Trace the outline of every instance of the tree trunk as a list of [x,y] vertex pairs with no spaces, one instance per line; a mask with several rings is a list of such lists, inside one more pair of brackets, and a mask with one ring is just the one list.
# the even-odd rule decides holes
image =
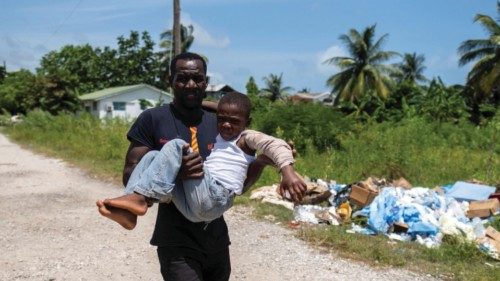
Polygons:
[[173,0],[173,16],[174,14],[173,30],[174,56],[180,54],[181,52],[181,37],[180,16],[180,0]]

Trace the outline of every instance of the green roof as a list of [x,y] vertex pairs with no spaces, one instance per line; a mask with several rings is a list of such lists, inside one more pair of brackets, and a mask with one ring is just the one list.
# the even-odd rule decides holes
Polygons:
[[121,94],[140,89],[144,87],[148,88],[159,93],[159,94],[166,95],[170,96],[170,94],[152,86],[145,84],[138,84],[136,85],[123,86],[117,87],[113,87],[104,89],[90,93],[79,96],[79,99],[86,101],[95,101]]

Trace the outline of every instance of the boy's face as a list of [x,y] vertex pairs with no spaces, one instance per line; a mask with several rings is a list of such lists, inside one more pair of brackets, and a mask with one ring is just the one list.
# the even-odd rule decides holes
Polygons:
[[217,125],[218,131],[222,138],[227,141],[233,140],[235,138],[243,132],[249,123],[249,118],[247,118],[246,114],[239,110],[237,106],[233,104],[229,104],[223,103],[224,104],[219,104],[217,112]]

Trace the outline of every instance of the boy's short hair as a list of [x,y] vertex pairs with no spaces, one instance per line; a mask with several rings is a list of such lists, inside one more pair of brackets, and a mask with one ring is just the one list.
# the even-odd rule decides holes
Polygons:
[[239,110],[241,110],[245,115],[248,119],[250,117],[251,109],[251,102],[247,95],[241,93],[236,91],[230,91],[232,92],[227,92],[219,101],[219,105],[224,104],[232,104],[237,106]]

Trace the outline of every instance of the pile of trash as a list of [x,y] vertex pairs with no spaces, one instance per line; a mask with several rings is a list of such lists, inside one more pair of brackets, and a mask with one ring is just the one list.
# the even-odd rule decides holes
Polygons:
[[[363,181],[351,184],[338,184],[334,181],[327,182],[320,179],[313,182],[306,178],[308,185],[307,194],[299,204],[295,204],[279,195],[277,185],[263,187],[252,191],[250,198],[273,204],[278,204],[294,211],[294,218],[297,222],[314,224],[325,223],[333,225],[337,225],[349,223],[351,227],[348,232],[368,235],[385,234],[391,239],[402,241],[415,241],[428,247],[438,247],[445,235],[458,235],[469,241],[477,242],[479,249],[496,259],[500,259],[500,232],[491,226],[484,228],[485,224],[500,212],[500,193],[495,193],[497,188],[479,183],[458,181],[453,184],[437,187],[433,189],[421,187],[414,187],[403,178],[390,182],[383,179],[371,177]],[[363,220],[363,224],[355,223]]]

